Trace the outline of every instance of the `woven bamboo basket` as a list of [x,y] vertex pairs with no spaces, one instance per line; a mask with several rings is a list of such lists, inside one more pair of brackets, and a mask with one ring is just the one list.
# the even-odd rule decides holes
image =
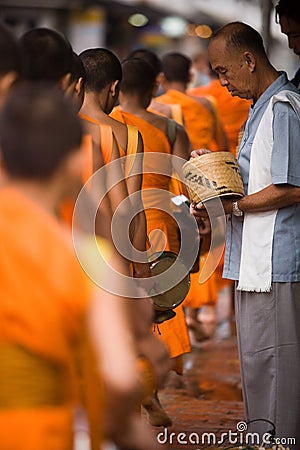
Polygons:
[[244,196],[244,188],[239,168],[237,162],[232,153],[228,152],[210,152],[189,160],[183,166],[183,172],[185,181],[191,201],[195,204],[200,202],[204,202],[213,198],[226,196],[234,198]]

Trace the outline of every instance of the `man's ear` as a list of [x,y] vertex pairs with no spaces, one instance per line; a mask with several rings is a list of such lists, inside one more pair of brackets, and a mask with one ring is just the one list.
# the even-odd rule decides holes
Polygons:
[[110,88],[110,92],[113,97],[117,97],[119,93],[120,81],[118,80],[116,80],[112,82]]
[[256,59],[252,53],[250,52],[244,52],[243,55],[244,60],[250,71],[253,72],[255,70],[256,64]]
[[17,72],[13,71],[12,71],[0,77],[0,95],[1,97],[6,95],[15,81],[17,80],[18,76]]
[[59,85],[63,91],[67,91],[68,88],[70,84],[71,74],[72,73],[67,73],[67,74],[63,76],[59,82]]
[[74,88],[75,94],[78,95],[80,94],[83,88],[83,79],[81,76],[76,82]]

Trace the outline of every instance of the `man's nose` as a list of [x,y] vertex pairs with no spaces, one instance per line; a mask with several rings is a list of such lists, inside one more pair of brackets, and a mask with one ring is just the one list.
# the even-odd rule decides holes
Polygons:
[[226,78],[222,76],[220,76],[219,79],[222,86],[227,86],[228,84],[228,82]]

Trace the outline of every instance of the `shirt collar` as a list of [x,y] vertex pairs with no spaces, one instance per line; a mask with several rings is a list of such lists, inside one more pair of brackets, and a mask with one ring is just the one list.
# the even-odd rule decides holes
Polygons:
[[255,109],[259,108],[260,106],[269,101],[272,96],[276,94],[283,89],[283,88],[288,82],[287,74],[284,72],[280,72],[280,76],[269,86],[259,98],[256,103],[253,104],[252,108]]

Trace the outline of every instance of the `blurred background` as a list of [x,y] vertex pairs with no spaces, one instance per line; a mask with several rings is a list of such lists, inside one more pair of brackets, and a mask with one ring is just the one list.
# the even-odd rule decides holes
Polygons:
[[0,18],[12,28],[17,36],[34,27],[50,27],[63,33],[70,41],[74,49],[78,53],[87,48],[100,46],[109,48],[113,51],[122,59],[132,50],[139,47],[149,48],[161,55],[166,52],[175,50],[183,52],[192,57],[199,53],[199,63],[201,71],[201,56],[206,51],[208,39],[213,31],[228,22],[238,20],[248,23],[262,33],[270,59],[277,69],[283,69],[287,71],[289,76],[293,75],[299,63],[298,59],[288,47],[286,37],[281,34],[279,25],[275,21],[274,6],[278,0],[123,0],[0,0]]

